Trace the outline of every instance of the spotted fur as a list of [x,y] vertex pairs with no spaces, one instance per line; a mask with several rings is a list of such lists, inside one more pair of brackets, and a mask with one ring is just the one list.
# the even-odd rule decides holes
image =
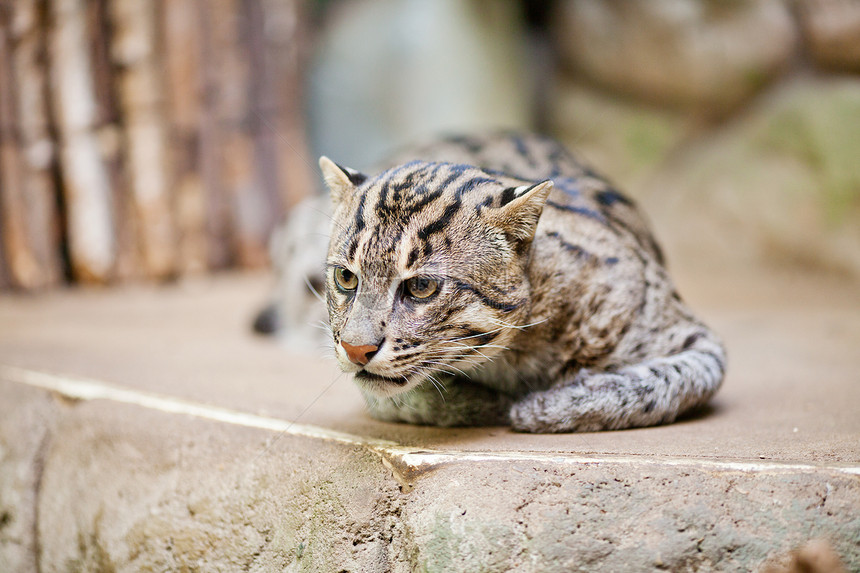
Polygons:
[[253,330],[259,334],[276,335],[293,350],[315,351],[329,346],[331,338],[327,325],[328,319],[323,300],[325,289],[324,261],[328,245],[331,203],[328,197],[320,195],[308,198],[293,207],[287,220],[273,235],[270,244],[270,256],[276,278],[275,286],[268,302],[254,318]]
[[[474,425],[508,423],[521,432],[559,432],[616,429],[667,423],[705,402],[719,389],[725,370],[725,350],[716,335],[692,314],[678,295],[665,270],[660,250],[633,202],[579,162],[559,144],[543,137],[504,134],[481,138],[452,138],[408,152],[379,174],[364,175],[323,158],[320,165],[333,198],[334,212],[326,265],[326,299],[337,358],[343,370],[353,373],[373,416],[383,420],[438,425]],[[409,287],[412,278],[438,287],[429,297],[417,298]],[[343,277],[356,278],[354,290],[343,288]],[[353,348],[376,349],[356,354]]]

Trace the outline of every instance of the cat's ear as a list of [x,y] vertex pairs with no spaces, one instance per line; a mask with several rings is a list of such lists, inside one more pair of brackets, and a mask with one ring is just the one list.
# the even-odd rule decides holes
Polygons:
[[359,185],[366,180],[367,176],[353,169],[340,166],[325,156],[319,158],[319,165],[325,182],[330,191],[332,199],[335,205],[339,204],[346,197]]
[[545,203],[554,183],[550,179],[536,184],[508,188],[503,191],[501,197],[501,206],[495,209],[490,210],[493,222],[511,236],[519,240],[528,241],[532,239]]

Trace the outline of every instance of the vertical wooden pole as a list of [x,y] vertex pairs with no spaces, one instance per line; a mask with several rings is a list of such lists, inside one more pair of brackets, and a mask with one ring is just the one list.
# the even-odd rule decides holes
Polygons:
[[201,140],[203,116],[203,71],[202,54],[203,42],[201,17],[197,0],[162,0],[161,10],[164,34],[165,92],[167,98],[170,163],[170,185],[174,193],[174,206],[178,247],[178,266],[182,274],[203,272],[208,266],[208,255],[206,232],[206,200],[201,169]]
[[0,46],[0,83],[3,131],[2,190],[3,207],[2,228],[11,282],[23,289],[39,289],[55,284],[61,279],[60,238],[56,206],[56,190],[52,175],[52,166],[55,150],[49,131],[46,97],[46,74],[43,66],[44,46],[39,6],[36,0],[20,0],[12,3],[5,2],[2,46]]
[[232,238],[235,226],[234,215],[232,211],[232,184],[224,178],[225,160],[231,155],[225,148],[226,136],[223,127],[223,112],[222,76],[226,75],[236,81],[241,80],[231,72],[232,67],[227,58],[225,44],[229,43],[225,38],[229,38],[234,15],[230,8],[235,4],[232,0],[196,0],[197,11],[202,23],[201,29],[203,50],[202,54],[203,94],[202,121],[200,135],[200,166],[205,198],[207,251],[209,268],[222,269],[231,265],[236,257]]
[[277,164],[279,171],[279,191],[285,210],[306,196],[313,193],[317,183],[316,158],[312,157],[306,135],[303,80],[308,41],[305,15],[306,3],[301,0],[262,0],[265,16],[265,43],[269,75],[272,79],[268,103],[271,120],[277,131]]
[[251,267],[265,264],[269,234],[287,207],[312,189],[314,161],[308,156],[301,103],[302,24],[302,0],[0,0],[0,288],[38,289],[58,283],[70,272],[74,281],[102,283],[140,277],[163,279],[179,274],[238,266]]
[[267,240],[280,218],[283,208],[280,193],[281,181],[278,165],[278,141],[281,136],[277,119],[277,104],[274,91],[274,68],[267,52],[267,16],[273,15],[264,13],[263,0],[242,0],[244,32],[251,72],[249,79],[248,122],[254,142],[254,178],[255,184],[241,200],[238,206],[243,215],[242,220],[245,224],[241,229],[245,252],[253,258],[244,263],[259,266],[267,260]]
[[104,141],[100,141],[97,131],[98,109],[87,25],[86,0],[49,0],[52,23],[49,44],[49,54],[52,103],[59,141],[61,173],[66,210],[68,248],[74,277],[83,282],[106,282],[112,279],[117,256],[117,245],[114,232],[113,199],[108,164],[105,160],[102,148]]
[[134,0],[111,0],[110,13],[113,30],[111,53],[113,61],[120,67],[117,76],[120,106],[124,122],[124,139],[127,149],[129,183],[137,220],[143,267],[146,276],[161,279],[173,276],[176,271],[176,244],[171,194],[168,185],[169,171],[165,117],[166,109],[161,75],[157,3]]
[[35,273],[35,263],[24,248],[23,241],[24,234],[21,218],[20,194],[23,186],[22,161],[19,145],[15,94],[13,90],[15,85],[12,72],[11,9],[5,1],[0,6],[0,229],[5,261],[8,266],[7,281],[19,283]]
[[231,241],[236,263],[241,266],[259,266],[265,259],[265,249],[261,248],[255,237],[254,227],[259,223],[259,214],[265,207],[260,196],[255,163],[255,143],[253,135],[253,115],[251,101],[252,66],[250,61],[249,38],[250,30],[243,0],[215,0],[209,4],[213,9],[214,54],[219,67],[214,99],[219,130],[219,141],[221,148],[221,178],[225,186],[228,212],[231,219]]
[[112,212],[117,255],[115,274],[118,280],[136,279],[146,276],[143,268],[139,224],[136,214],[136,206],[130,190],[127,149],[124,143],[123,116],[118,93],[117,68],[112,59],[113,28],[109,5],[112,0],[87,0],[87,33],[90,39],[89,54],[92,64],[96,111],[95,128],[99,139],[102,156],[106,166],[113,204]]

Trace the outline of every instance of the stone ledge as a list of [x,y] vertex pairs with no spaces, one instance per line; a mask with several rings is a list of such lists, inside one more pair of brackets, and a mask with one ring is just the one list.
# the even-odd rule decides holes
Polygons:
[[365,417],[357,391],[328,364],[248,336],[244,329],[264,289],[259,277],[225,277],[172,287],[54,293],[38,298],[0,296],[0,571],[94,570],[497,571],[752,570],[817,536],[829,539],[850,570],[860,569],[860,428],[856,413],[860,298],[853,286],[800,276],[753,278],[706,274],[698,281],[680,275],[683,294],[725,335],[731,358],[728,380],[710,411],[673,425],[620,432],[541,436],[516,434],[505,428],[444,429],[377,423]]
[[[716,571],[753,569],[815,536],[830,539],[850,567],[860,562],[856,541],[860,526],[860,464],[806,464],[650,456],[584,455],[565,452],[417,450],[400,444],[104,384],[4,366],[0,368],[1,389],[12,385],[32,388],[31,399],[51,411],[54,426],[39,455],[17,464],[41,474],[32,526],[41,570],[246,569],[445,571],[694,570]],[[16,438],[4,427],[3,443]]]

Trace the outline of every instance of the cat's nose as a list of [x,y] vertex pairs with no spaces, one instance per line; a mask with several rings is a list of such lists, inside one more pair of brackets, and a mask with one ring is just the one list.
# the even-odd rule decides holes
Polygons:
[[376,353],[379,347],[378,345],[361,345],[355,346],[342,341],[341,340],[341,345],[345,350],[350,361],[356,364],[362,365],[366,365]]

